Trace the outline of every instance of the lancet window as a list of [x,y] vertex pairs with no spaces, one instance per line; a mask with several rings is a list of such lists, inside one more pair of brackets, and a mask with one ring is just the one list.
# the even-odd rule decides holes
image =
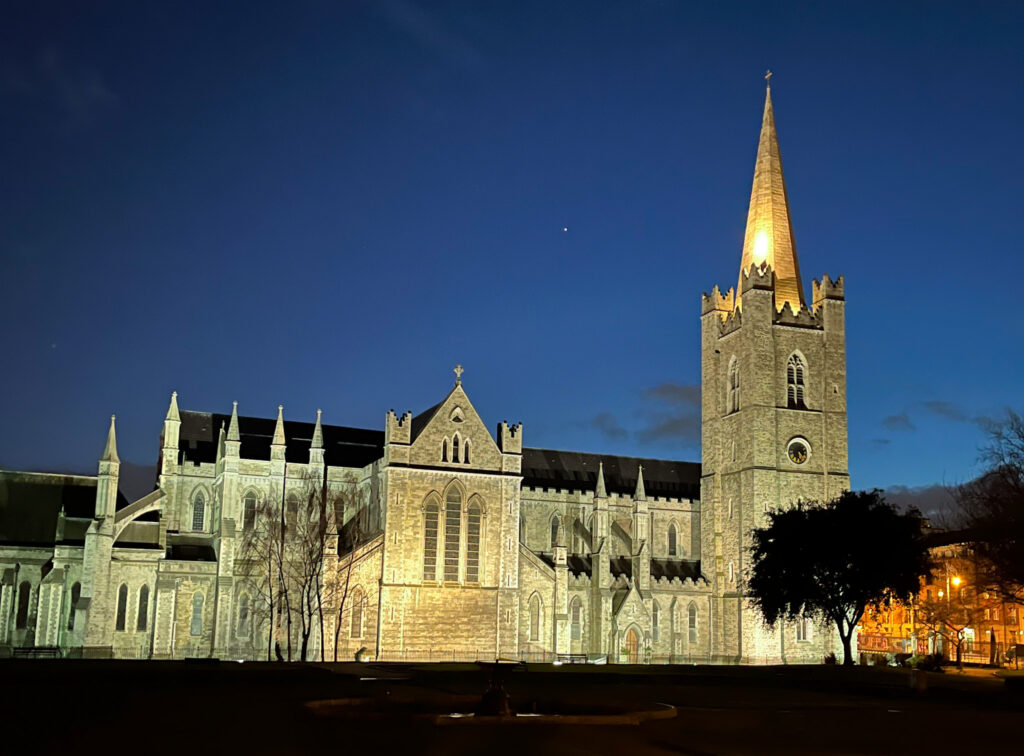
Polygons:
[[787,365],[787,402],[789,408],[805,409],[805,378],[806,366],[803,359],[797,354],[792,354],[789,359]]

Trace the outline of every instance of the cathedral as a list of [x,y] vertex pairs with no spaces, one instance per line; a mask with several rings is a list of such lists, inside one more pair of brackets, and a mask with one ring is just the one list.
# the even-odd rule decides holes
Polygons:
[[[848,487],[843,278],[814,280],[808,300],[801,280],[769,88],[766,95],[737,286],[701,297],[702,458],[699,463],[550,450],[526,446],[530,427],[501,421],[492,434],[476,412],[458,365],[454,384],[436,405],[417,414],[386,412],[382,429],[361,429],[285,419],[280,406],[274,418],[183,409],[173,394],[163,424],[155,490],[133,502],[118,493],[119,461],[113,417],[96,476],[0,472],[0,653],[150,659],[462,660],[491,659],[609,663],[819,663],[840,644],[832,626],[808,617],[768,629],[743,597],[750,531],[766,522],[766,513],[801,499],[829,500]],[[313,500],[331,503],[315,510],[320,539],[312,574],[285,576],[308,544],[299,522]]]

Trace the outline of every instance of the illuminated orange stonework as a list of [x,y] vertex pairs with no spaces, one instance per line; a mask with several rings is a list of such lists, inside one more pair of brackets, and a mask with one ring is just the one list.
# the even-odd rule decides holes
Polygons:
[[770,266],[775,275],[775,306],[780,312],[788,302],[795,313],[806,306],[802,286],[794,242],[782,165],[769,87],[767,91],[747,220],[736,298],[736,309],[740,309],[744,275],[753,267]]

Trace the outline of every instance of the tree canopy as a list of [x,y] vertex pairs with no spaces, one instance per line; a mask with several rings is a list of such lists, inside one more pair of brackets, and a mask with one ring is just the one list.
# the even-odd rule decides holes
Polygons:
[[753,530],[752,561],[746,584],[747,597],[760,611],[769,627],[782,620],[814,615],[835,623],[844,646],[844,664],[853,664],[850,646],[851,635],[867,604],[887,598],[906,598],[918,590],[920,577],[929,572],[930,560],[922,532],[922,521],[919,512],[900,513],[883,499],[879,491],[861,492],[847,491],[831,502],[800,502],[790,509],[770,513],[768,526]]

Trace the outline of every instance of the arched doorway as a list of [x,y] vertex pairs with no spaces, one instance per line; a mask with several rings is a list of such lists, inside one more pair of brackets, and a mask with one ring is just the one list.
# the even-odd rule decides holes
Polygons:
[[624,640],[624,648],[627,659],[627,663],[631,664],[635,664],[639,663],[639,642],[637,634],[633,628],[629,628],[626,633]]

